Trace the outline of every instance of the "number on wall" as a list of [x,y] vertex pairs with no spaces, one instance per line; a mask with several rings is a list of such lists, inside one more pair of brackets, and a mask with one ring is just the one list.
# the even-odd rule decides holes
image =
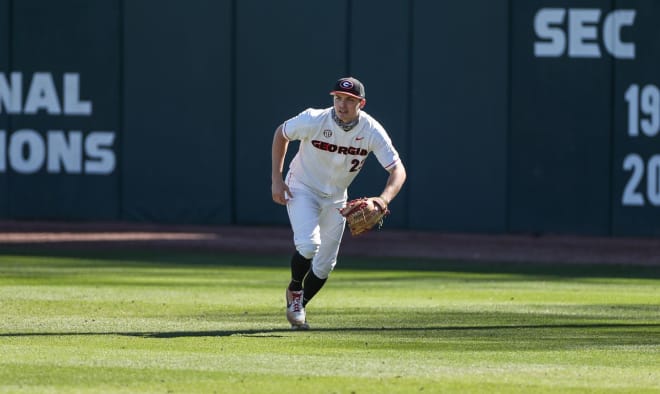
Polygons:
[[646,198],[651,205],[660,206],[660,155],[655,155],[650,158],[645,167],[644,161],[640,155],[636,154],[628,154],[624,160],[623,165],[623,169],[631,173],[623,192],[622,199],[623,206],[645,206],[645,199],[643,194],[639,189],[646,172]]
[[660,130],[660,90],[657,86],[650,84],[643,87],[640,93],[640,88],[638,84],[633,84],[625,91],[625,99],[628,104],[628,135],[631,137],[639,137],[640,127],[643,134],[649,137],[653,137],[657,135]]

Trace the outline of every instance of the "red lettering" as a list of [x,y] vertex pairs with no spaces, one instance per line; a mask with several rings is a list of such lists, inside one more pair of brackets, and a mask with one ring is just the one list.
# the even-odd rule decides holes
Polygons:
[[312,140],[311,143],[315,148],[326,151],[341,154],[348,155],[352,155],[367,156],[369,152],[365,149],[362,149],[358,147],[352,147],[340,146],[326,142],[317,140]]

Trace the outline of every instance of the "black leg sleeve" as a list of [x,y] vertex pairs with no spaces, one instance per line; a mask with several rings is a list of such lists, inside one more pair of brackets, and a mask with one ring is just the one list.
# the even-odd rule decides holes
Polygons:
[[318,292],[323,286],[327,280],[319,278],[310,270],[307,276],[305,277],[304,282],[303,306],[305,306]]
[[307,274],[310,269],[311,265],[311,259],[307,259],[301,255],[297,252],[292,256],[291,263],[291,281],[289,285],[289,290],[294,291],[298,291],[302,290],[302,286],[303,280]]

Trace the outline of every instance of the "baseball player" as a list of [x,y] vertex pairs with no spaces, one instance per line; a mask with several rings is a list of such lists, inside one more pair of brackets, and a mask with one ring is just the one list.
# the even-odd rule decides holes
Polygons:
[[[384,127],[372,117],[362,110],[366,103],[364,85],[352,76],[338,79],[330,93],[333,97],[333,106],[325,109],[308,109],[281,124],[275,131],[272,146],[272,198],[277,204],[286,205],[293,232],[296,251],[291,260],[291,280],[286,290],[287,318],[293,329],[308,329],[305,307],[323,286],[335,265],[345,225],[345,219],[338,210],[346,205],[348,187],[360,171],[369,153],[373,152],[381,165],[390,174],[378,198],[385,208],[399,192],[406,179],[406,170]],[[285,180],[282,173],[289,141],[300,140],[298,152],[292,160]]]

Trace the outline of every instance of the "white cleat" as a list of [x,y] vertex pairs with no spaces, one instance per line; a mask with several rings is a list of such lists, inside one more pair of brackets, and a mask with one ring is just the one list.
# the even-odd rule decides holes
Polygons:
[[286,291],[287,313],[286,312],[287,319],[291,325],[293,329],[308,329],[309,327],[306,322],[306,317],[305,310],[303,306],[303,291],[290,291],[287,287]]
[[291,326],[291,330],[295,330],[293,331],[300,330],[309,330],[310,328],[310,327],[306,321],[305,323],[304,323],[300,325],[293,325]]

